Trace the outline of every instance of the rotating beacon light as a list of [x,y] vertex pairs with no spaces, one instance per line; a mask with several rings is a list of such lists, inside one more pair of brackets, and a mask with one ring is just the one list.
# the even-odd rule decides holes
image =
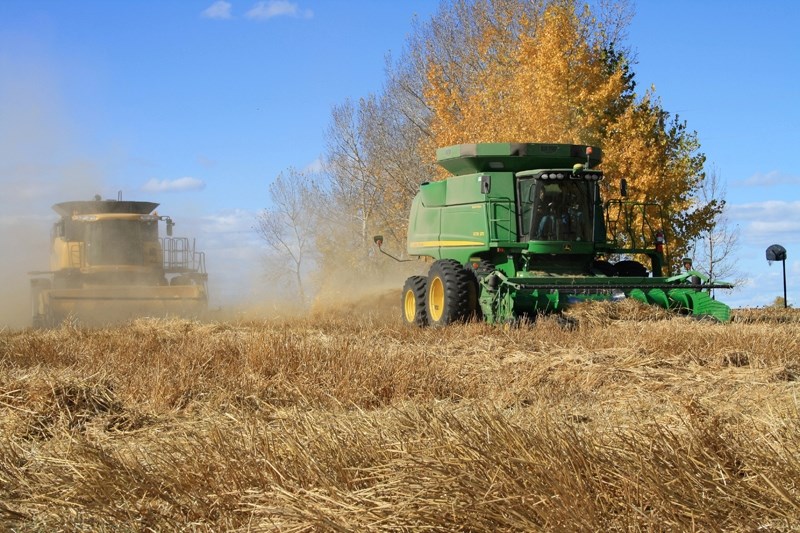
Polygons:
[[655,249],[657,253],[664,254],[665,236],[663,230],[658,229],[655,233]]

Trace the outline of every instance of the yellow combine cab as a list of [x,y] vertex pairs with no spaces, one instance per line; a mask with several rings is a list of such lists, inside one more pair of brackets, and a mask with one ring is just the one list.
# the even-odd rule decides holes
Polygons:
[[[61,217],[52,228],[50,271],[32,272],[31,289],[34,327],[47,327],[56,325],[69,316],[85,324],[101,325],[143,316],[174,316],[199,317],[207,310],[207,277],[204,254],[195,250],[194,242],[187,238],[171,236],[174,223],[170,217],[157,215],[157,203],[136,201],[102,200],[97,197],[91,201],[75,201],[59,203],[52,207]],[[162,220],[166,225],[166,237],[159,237],[159,224]]]

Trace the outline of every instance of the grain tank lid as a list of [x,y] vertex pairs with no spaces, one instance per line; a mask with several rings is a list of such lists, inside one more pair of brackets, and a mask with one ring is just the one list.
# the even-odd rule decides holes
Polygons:
[[57,203],[51,207],[61,216],[66,217],[76,215],[114,213],[149,214],[158,207],[159,203],[136,201],[108,200],[98,200],[96,201],[73,201]]
[[[438,163],[454,175],[460,175],[484,172],[515,172],[534,169],[571,168],[575,163],[587,163],[587,145],[528,143],[477,143],[456,145],[438,149],[436,153]],[[589,158],[590,168],[600,164],[602,157],[601,148],[591,147]]]

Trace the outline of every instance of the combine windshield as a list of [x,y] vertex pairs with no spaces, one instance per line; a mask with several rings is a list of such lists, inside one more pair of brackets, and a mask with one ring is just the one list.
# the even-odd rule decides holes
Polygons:
[[157,241],[158,237],[157,224],[130,220],[105,220],[86,224],[86,243],[87,263],[92,266],[107,265],[145,265],[145,242]]
[[593,183],[582,180],[556,180],[527,179],[518,181],[520,204],[520,216],[521,240],[562,241],[592,241],[593,202],[592,195]]

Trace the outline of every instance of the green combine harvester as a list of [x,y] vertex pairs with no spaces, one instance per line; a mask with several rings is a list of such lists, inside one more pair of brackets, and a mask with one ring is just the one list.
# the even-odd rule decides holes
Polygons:
[[[626,201],[626,180],[620,181],[620,199],[605,201],[601,198],[601,150],[595,147],[558,144],[490,143],[457,145],[437,150],[437,162],[454,176],[442,181],[423,183],[410,209],[407,249],[409,255],[434,259],[426,276],[411,276],[406,280],[402,296],[402,317],[407,324],[419,326],[440,326],[477,317],[491,323],[509,323],[543,313],[559,312],[580,301],[633,299],[699,317],[712,317],[723,322],[730,320],[730,307],[711,298],[710,289],[732,289],[730,282],[716,282],[690,268],[678,275],[665,275],[666,266],[663,210],[654,203]],[[374,237],[380,248],[383,237]]]

